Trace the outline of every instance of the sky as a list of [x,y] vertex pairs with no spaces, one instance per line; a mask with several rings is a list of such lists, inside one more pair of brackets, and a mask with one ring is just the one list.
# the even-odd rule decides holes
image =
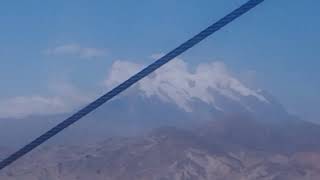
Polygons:
[[[40,101],[44,104],[53,102],[57,104],[66,96],[77,100],[70,104],[82,102],[97,92],[101,93],[106,90],[104,84],[108,71],[114,62],[121,60],[141,64],[151,63],[155,54],[159,54],[167,52],[197,33],[246,1],[240,0],[160,0],[120,1],[97,0],[70,0],[42,1],[38,0],[20,1],[11,1],[5,0],[0,7],[0,83],[0,108],[6,106],[14,106],[16,102],[20,102],[28,97],[31,103]],[[250,86],[266,90],[276,97],[291,113],[301,116],[303,119],[320,122],[318,108],[320,104],[320,73],[318,69],[320,64],[320,20],[319,1],[315,0],[294,1],[288,0],[277,1],[271,0],[266,0],[263,4],[212,36],[185,54],[181,56],[191,67],[214,61],[223,62],[240,79]],[[85,97],[79,97],[78,89],[87,93]],[[47,112],[50,107],[45,105],[42,110]],[[29,103],[21,104],[27,107]]]

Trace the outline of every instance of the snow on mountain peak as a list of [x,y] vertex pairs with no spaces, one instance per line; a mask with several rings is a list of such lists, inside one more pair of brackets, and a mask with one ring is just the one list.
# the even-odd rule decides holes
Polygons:
[[[224,63],[220,62],[203,63],[198,65],[194,70],[190,69],[185,61],[177,58],[142,80],[135,86],[144,96],[149,97],[154,96],[165,102],[170,102],[175,104],[179,107],[188,112],[192,111],[191,103],[195,100],[199,100],[203,102],[214,106],[219,109],[219,108],[215,103],[215,97],[213,92],[217,93],[234,101],[240,101],[241,97],[252,96],[262,102],[268,102],[266,98],[256,90],[247,87],[237,79],[231,75]],[[114,87],[143,68],[143,65],[127,61],[115,61],[113,64],[105,81],[105,85],[109,88]]]

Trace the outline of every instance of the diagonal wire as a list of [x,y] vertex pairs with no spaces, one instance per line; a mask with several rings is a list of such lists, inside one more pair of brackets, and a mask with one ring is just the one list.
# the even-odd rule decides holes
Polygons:
[[45,133],[17,151],[2,161],[0,163],[0,171],[6,167],[12,163],[25,155],[63,130],[68,127],[99,107],[100,106],[122,92],[137,82],[179,55],[186,51],[223,27],[247,12],[265,0],[249,0],[249,1],[233,11],[221,19],[187,41],[176,48],[153,63],[134,75],[124,82],[107,93],[85,107],[68,118]]

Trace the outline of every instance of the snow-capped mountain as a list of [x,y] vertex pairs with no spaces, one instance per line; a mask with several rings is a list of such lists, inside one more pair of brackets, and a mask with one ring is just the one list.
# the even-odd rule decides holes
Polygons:
[[[290,119],[291,117],[280,103],[265,91],[250,88],[239,80],[228,70],[224,64],[220,62],[204,63],[197,66],[196,68],[192,69],[181,59],[176,59],[166,65],[134,86],[129,90],[105,106],[101,112],[105,112],[112,113],[123,112],[120,116],[127,114],[135,119],[155,119],[159,121],[183,119],[192,119],[211,120],[224,115],[233,114],[248,114],[260,120],[276,121],[282,119]],[[142,65],[124,61],[116,61],[112,66],[106,79],[105,84],[108,89],[111,89],[141,69]]]
[[[318,140],[320,133],[319,126],[290,115],[278,101],[265,91],[250,88],[232,75],[222,63],[218,62],[199,65],[194,69],[189,69],[184,61],[177,59],[137,84],[119,96],[104,105],[82,120],[54,138],[48,143],[27,156],[24,160],[13,165],[0,175],[1,179],[13,180],[56,179],[100,179],[121,180],[132,179],[173,180],[183,180],[192,179],[197,180],[226,179],[263,180],[292,179],[315,180],[320,178],[320,167],[318,161],[320,157],[320,144]],[[0,131],[1,143],[5,145],[14,142],[20,146],[24,144],[67,117],[67,113],[54,116],[32,116],[22,119],[12,119],[0,120]],[[135,64],[128,62],[116,61],[111,68],[105,82],[105,87],[109,90],[140,69],[142,65]],[[0,159],[8,152],[0,149]]]
[[[285,108],[278,102],[264,91],[251,88],[247,86],[235,77],[226,67],[222,62],[203,63],[192,69],[188,66],[186,62],[180,59],[174,60],[129,89],[119,96],[107,103],[75,125],[74,127],[67,131],[71,140],[76,137],[82,141],[83,139],[100,138],[113,135],[128,135],[145,133],[146,131],[157,127],[170,125],[181,126],[187,126],[194,123],[215,120],[234,114],[243,115],[253,118],[259,121],[272,122],[277,122],[295,118],[286,112]],[[0,133],[7,139],[16,139],[16,141],[24,142],[29,141],[34,137],[48,129],[68,116],[68,114],[52,115],[44,115],[40,113],[41,117],[36,115],[27,117],[23,119],[15,119],[1,120]],[[125,61],[115,61],[111,67],[105,79],[104,85],[107,90],[111,89],[141,69],[143,65]],[[74,90],[67,88],[67,95],[62,96],[59,100],[59,104],[69,108],[68,104],[74,104],[76,97],[81,97],[81,103],[84,104],[84,99],[89,99],[77,91],[73,94]],[[53,109],[62,109],[55,104]],[[64,141],[69,138],[60,138]],[[51,107],[47,101],[46,106]],[[69,102],[63,104],[63,100]],[[67,97],[71,98],[70,103]],[[28,114],[24,110],[23,114]],[[31,110],[35,112],[36,108]]]

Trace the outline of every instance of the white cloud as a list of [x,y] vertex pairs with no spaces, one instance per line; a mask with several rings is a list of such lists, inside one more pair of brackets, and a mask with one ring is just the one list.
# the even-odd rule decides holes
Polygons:
[[142,65],[129,62],[125,61],[115,61],[112,65],[111,70],[108,75],[108,79],[105,81],[105,85],[109,88],[111,88],[116,84],[118,84],[124,81],[129,77],[136,73],[137,72],[142,69],[143,66]]
[[0,118],[20,118],[32,115],[39,115],[56,114],[63,113],[67,111],[67,108],[62,99],[57,97],[53,97],[33,96],[19,96],[21,97],[16,97],[4,100],[0,102]]
[[51,86],[50,90],[53,91],[53,95],[49,96],[34,95],[30,96],[19,96],[11,98],[3,99],[5,100],[0,101],[0,118],[22,118],[33,115],[49,115],[65,113],[69,112],[73,110],[80,105],[88,102],[91,98],[85,95],[69,84],[64,82],[64,83],[55,84],[55,86]]
[[[196,99],[215,106],[215,98],[212,92],[213,90],[235,101],[239,101],[242,96],[253,96],[262,101],[266,102],[266,99],[256,91],[247,87],[229,73],[225,65],[221,62],[204,63],[197,66],[194,71],[190,70],[186,62],[180,59],[176,59],[158,70],[150,76],[147,77],[138,83],[137,87],[146,97],[156,96],[166,102],[171,102],[176,104],[181,108],[189,112],[193,110],[189,104]],[[105,81],[105,84],[109,89],[117,85],[135,73],[142,69],[143,65],[125,61],[116,61],[112,66],[108,75]]]
[[67,55],[90,59],[93,58],[103,57],[107,55],[107,50],[104,48],[103,48],[84,47],[74,43],[72,44],[66,44],[62,45],[52,48],[50,48],[46,50],[46,53],[50,55]]

